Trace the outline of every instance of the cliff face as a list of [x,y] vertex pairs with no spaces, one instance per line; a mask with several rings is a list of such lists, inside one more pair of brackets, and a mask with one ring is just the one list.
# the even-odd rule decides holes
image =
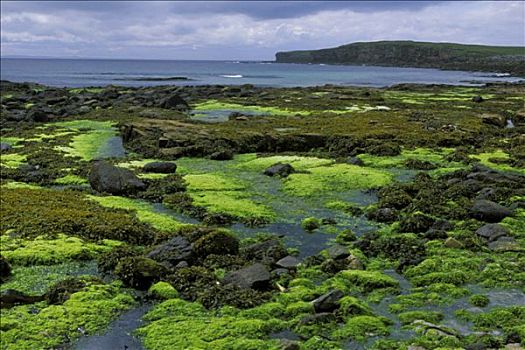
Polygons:
[[362,64],[388,66],[436,68],[459,70],[473,70],[511,73],[517,75],[525,76],[525,47],[507,47],[418,42],[406,41],[383,41],[379,42],[371,42],[355,43],[327,49],[280,52],[276,53],[276,62],[285,63],[314,63],[360,65]]

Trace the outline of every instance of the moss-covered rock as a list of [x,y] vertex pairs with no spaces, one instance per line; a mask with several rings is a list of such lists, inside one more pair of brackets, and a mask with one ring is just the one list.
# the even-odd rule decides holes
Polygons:
[[154,261],[154,260],[142,257],[125,257],[119,261],[114,270],[115,275],[123,281],[127,286],[143,290],[147,290],[152,284],[166,276],[168,270],[163,266]]
[[239,240],[230,233],[225,231],[221,231],[217,230],[209,233],[196,240],[194,244],[194,250],[197,255],[204,257],[211,254],[225,255],[230,254],[234,254],[238,253],[239,247]]

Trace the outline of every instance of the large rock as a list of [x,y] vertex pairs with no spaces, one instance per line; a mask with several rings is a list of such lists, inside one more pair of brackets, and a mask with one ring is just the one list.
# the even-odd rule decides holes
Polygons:
[[177,168],[176,164],[172,162],[152,162],[144,165],[143,169],[145,172],[162,173],[175,173]]
[[232,284],[240,288],[245,289],[266,289],[268,288],[271,276],[269,271],[264,265],[259,263],[254,264],[236,271],[229,272],[224,278],[223,282],[226,284]]
[[174,267],[178,264],[183,261],[190,262],[193,260],[194,256],[193,248],[189,241],[184,237],[180,236],[176,236],[164,243],[156,247],[151,251],[147,255],[147,257],[156,261],[168,267]]
[[488,241],[492,241],[496,240],[500,237],[507,236],[509,233],[507,229],[499,224],[486,224],[478,229],[476,232],[477,235],[482,237],[488,240]]
[[89,176],[89,180],[91,187],[99,192],[104,192],[117,195],[133,193],[145,189],[146,185],[128,169],[120,168],[113,165],[105,161],[96,161],[92,167]]
[[512,211],[507,208],[496,203],[491,201],[485,200],[476,200],[470,210],[471,216],[479,220],[494,223],[499,222],[508,216],[512,215]]
[[11,267],[9,263],[4,257],[5,256],[0,255],[0,282],[1,282],[6,279],[11,275],[12,271]]
[[170,96],[165,98],[160,101],[159,106],[160,108],[171,109],[184,110],[188,110],[189,108],[188,104],[187,103],[183,98],[176,94],[174,94]]
[[312,301],[314,309],[317,313],[327,312],[331,312],[339,308],[339,301],[345,294],[341,291],[336,289],[332,290],[325,294]]
[[279,164],[275,164],[268,168],[264,171],[264,175],[271,176],[275,176],[286,177],[295,172],[295,169],[289,164],[285,164],[277,163]]
[[327,249],[327,253],[329,257],[336,260],[338,259],[342,259],[347,257],[351,255],[348,248],[342,245],[338,244],[333,245]]

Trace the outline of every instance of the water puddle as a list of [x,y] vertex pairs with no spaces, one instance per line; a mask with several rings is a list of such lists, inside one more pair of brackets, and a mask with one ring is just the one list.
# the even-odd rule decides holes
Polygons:
[[223,109],[216,109],[212,110],[199,110],[194,112],[190,117],[191,119],[215,123],[220,122],[224,122],[229,120],[229,116],[233,113],[239,113],[243,116],[256,116],[269,115],[268,113],[264,113],[260,111],[252,110],[247,110]]
[[97,157],[98,159],[113,158],[122,158],[126,156],[126,151],[124,147],[122,138],[119,136],[114,136],[107,140],[106,144],[101,145],[98,151]]
[[137,329],[141,327],[143,323],[142,318],[153,306],[149,304],[146,304],[122,314],[117,320],[110,324],[110,325],[105,333],[101,335],[95,335],[81,338],[73,349],[78,350],[99,350],[103,349],[120,350],[145,350],[140,341],[140,340],[133,336],[133,332]]

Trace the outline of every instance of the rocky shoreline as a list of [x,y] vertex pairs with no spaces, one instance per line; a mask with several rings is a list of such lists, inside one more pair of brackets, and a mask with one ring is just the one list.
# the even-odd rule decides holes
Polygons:
[[525,344],[525,133],[524,84],[488,84],[482,87],[404,84],[382,89],[330,86],[303,88],[263,88],[250,85],[127,88],[115,86],[70,89],[1,81],[1,281],[2,349],[45,349],[74,348],[78,338],[104,333],[113,320],[144,303],[153,305],[134,334],[146,349],[449,349],[516,349]]

